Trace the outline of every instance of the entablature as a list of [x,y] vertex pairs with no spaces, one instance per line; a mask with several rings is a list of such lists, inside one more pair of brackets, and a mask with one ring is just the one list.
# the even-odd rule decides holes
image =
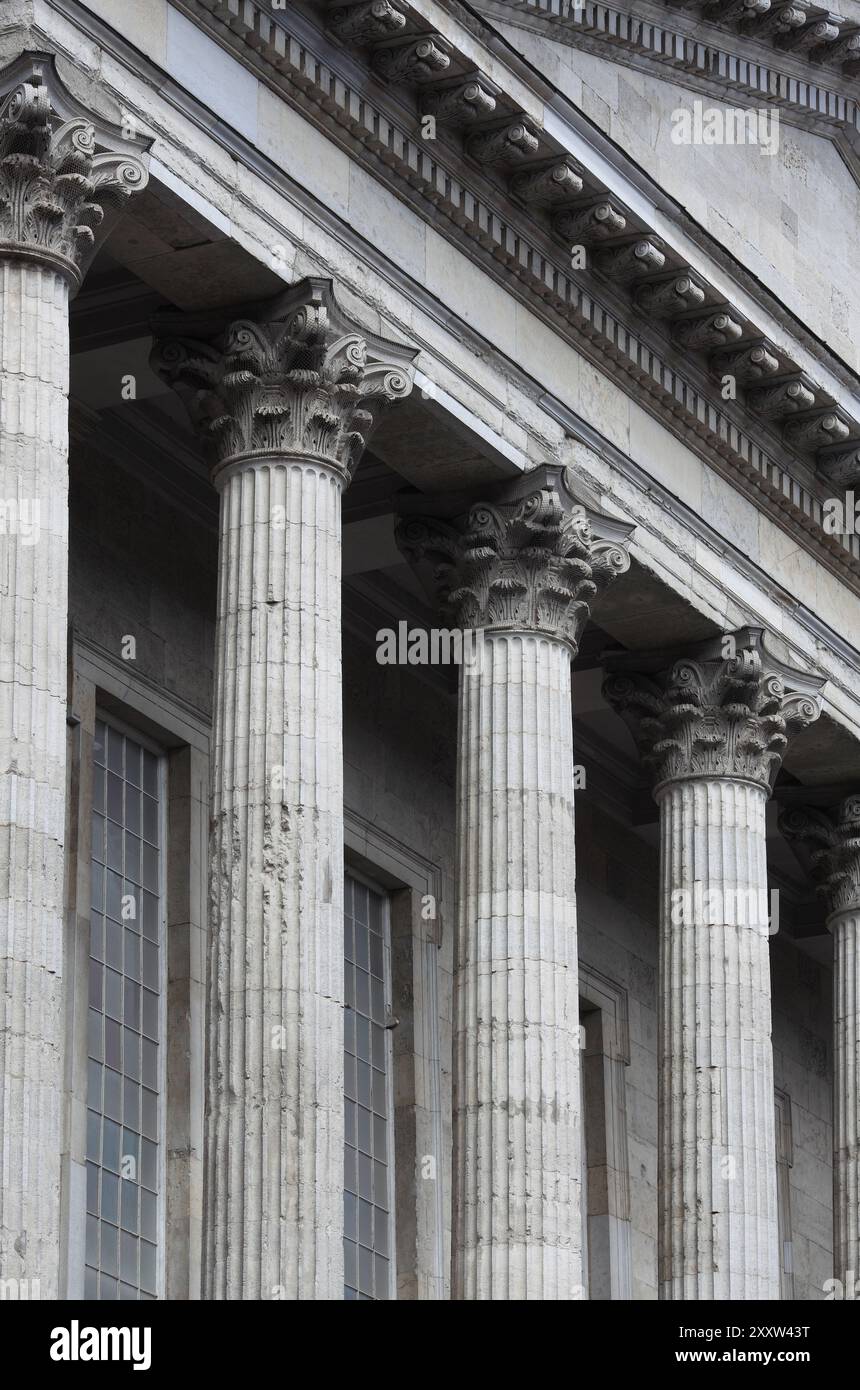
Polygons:
[[[724,256],[710,276],[703,271],[708,256],[685,254],[697,239],[683,234],[684,216],[660,194],[657,232],[650,224],[641,171],[631,180],[629,202],[619,192],[624,178],[607,183],[602,152],[590,161],[583,117],[571,112],[571,141],[556,108],[549,110],[541,82],[525,97],[519,70],[508,81],[487,31],[485,74],[475,34],[481,23],[473,13],[459,45],[450,21],[444,34],[429,29],[422,7],[378,0],[295,7],[288,13],[265,10],[253,0],[183,0],[176,6],[208,28],[326,131],[461,248],[466,234],[475,260],[700,454],[730,473],[737,485],[802,527],[817,554],[843,577],[860,578],[858,537],[829,535],[821,526],[825,495],[860,478],[860,426],[850,411],[856,384],[844,365],[830,354],[814,354],[802,327],[764,290],[756,302],[747,283],[730,299]],[[737,378],[738,400],[723,401],[718,384],[728,374]],[[420,118],[434,116],[439,138],[422,140]],[[568,271],[571,246],[585,252],[585,267]]]

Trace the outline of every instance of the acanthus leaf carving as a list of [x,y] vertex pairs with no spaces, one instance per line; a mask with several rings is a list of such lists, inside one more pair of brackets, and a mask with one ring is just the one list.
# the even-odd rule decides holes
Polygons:
[[242,459],[283,454],[305,456],[327,464],[349,481],[382,409],[411,392],[415,351],[377,338],[349,323],[336,304],[330,281],[307,279],[267,304],[253,306],[253,315],[200,321],[193,316],[164,315],[155,322],[154,369],[182,396],[216,471]]
[[768,655],[759,629],[744,629],[729,636],[731,641],[724,649],[723,638],[697,645],[687,655],[608,653],[604,696],[627,723],[656,789],[666,782],[698,777],[744,779],[771,788],[792,732],[815,721],[821,711],[817,693],[823,682],[789,670]]
[[860,795],[853,795],[843,799],[839,804],[826,810],[813,807],[791,807],[781,809],[778,822],[780,831],[789,841],[793,841],[805,860],[818,891],[825,899],[828,916],[843,911],[860,911]]
[[467,630],[530,632],[561,640],[576,651],[593,602],[612,580],[629,567],[628,544],[632,526],[603,517],[574,502],[563,470],[550,464],[524,476],[516,486],[504,485],[491,500],[480,500],[454,519],[404,514],[397,528],[397,543],[424,580],[425,586],[448,621]]
[[61,272],[77,288],[100,242],[110,227],[110,215],[118,212],[133,193],[146,187],[145,145],[124,139],[118,132],[76,110],[77,104],[60,82],[48,57],[26,53],[9,71],[6,90],[0,89],[0,247],[28,259],[43,260]]

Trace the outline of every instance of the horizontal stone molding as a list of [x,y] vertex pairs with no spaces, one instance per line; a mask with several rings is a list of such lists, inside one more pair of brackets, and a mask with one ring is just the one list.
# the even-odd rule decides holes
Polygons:
[[[799,123],[812,128],[844,126],[855,138],[860,127],[855,78],[860,66],[851,56],[849,45],[855,36],[847,30],[843,42],[848,56],[841,66],[814,61],[802,49],[794,52],[766,44],[761,25],[744,21],[728,29],[713,23],[720,5],[659,4],[656,0],[616,0],[612,6],[588,0],[574,11],[568,0],[479,0],[478,10],[489,19],[499,19],[614,61],[655,69],[661,77],[669,66],[681,83],[725,97],[728,89],[734,98],[777,105]],[[758,18],[772,23],[774,13],[789,6],[773,3],[768,14]],[[843,50],[833,44],[834,57]]]
[[[306,118],[311,117],[424,217],[432,210],[436,228],[462,245],[463,231],[483,250],[485,268],[642,405],[696,452],[728,466],[733,482],[788,531],[798,522],[819,558],[843,580],[860,581],[860,537],[830,535],[822,529],[822,491],[801,481],[739,422],[740,408],[728,411],[715,392],[706,394],[704,383],[718,365],[716,356],[700,371],[694,358],[689,376],[682,376],[672,362],[675,349],[665,354],[655,345],[652,323],[637,329],[617,310],[614,286],[598,299],[589,277],[571,275],[553,245],[552,214],[541,202],[520,211],[512,198],[505,208],[503,192],[476,173],[467,181],[469,159],[459,162],[448,139],[431,148],[403,119],[403,101],[384,110],[384,95],[358,79],[355,59],[332,65],[337,49],[326,52],[324,39],[311,49],[305,22],[301,37],[286,30],[290,15],[268,14],[250,0],[244,0],[240,18],[238,0],[182,0],[181,8],[212,29],[212,16],[221,21],[214,29],[248,65],[265,73]],[[738,347],[764,346],[765,362],[775,359],[780,374],[790,374],[791,366],[741,314],[744,329]],[[541,173],[552,161],[551,142],[542,131],[535,165]],[[511,164],[512,184],[532,167],[520,160]],[[832,412],[829,396],[820,391],[815,407]],[[626,236],[647,231],[625,216]],[[624,293],[631,300],[643,282],[636,278]],[[583,173],[592,183],[591,199],[601,192],[590,175]],[[434,84],[424,81],[419,89],[429,92]],[[600,292],[601,278],[594,276],[595,291]]]

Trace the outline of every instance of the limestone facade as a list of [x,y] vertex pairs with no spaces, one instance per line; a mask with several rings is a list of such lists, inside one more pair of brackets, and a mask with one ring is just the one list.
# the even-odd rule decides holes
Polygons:
[[[860,1272],[860,859],[860,554],[851,489],[860,479],[860,409],[850,331],[849,230],[855,223],[857,25],[814,13],[774,33],[676,8],[661,57],[622,23],[610,42],[552,2],[424,0],[141,0],[13,0],[0,22],[0,884],[0,1277],[4,1297],[129,1299],[800,1300],[841,1297]],[[744,141],[676,142],[668,130],[728,97],[774,153]],[[738,74],[752,55],[772,71],[782,125]],[[828,272],[803,273],[801,252],[828,219],[835,249]],[[692,42],[700,19],[725,74],[720,97]],[[701,157],[733,191],[702,200]],[[800,76],[816,81],[821,100],[800,100]]]

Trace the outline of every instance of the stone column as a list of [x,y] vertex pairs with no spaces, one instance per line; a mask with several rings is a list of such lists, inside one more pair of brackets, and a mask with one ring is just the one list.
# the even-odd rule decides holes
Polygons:
[[782,811],[779,822],[782,833],[802,848],[827,906],[827,926],[833,936],[834,1066],[834,1147],[833,1172],[834,1232],[834,1276],[843,1283],[846,1298],[853,1297],[854,1284],[860,1277],[860,796],[849,797],[830,810],[792,808]]
[[570,666],[597,592],[630,563],[624,546],[632,528],[596,515],[575,504],[562,469],[546,466],[503,488],[450,524],[424,518],[400,523],[401,548],[425,571],[446,616],[467,634],[459,688],[459,752],[457,797],[458,891],[455,975],[453,1297],[468,1300],[573,1299],[581,1296],[579,1020],[574,851],[574,792]]
[[823,684],[781,665],[765,651],[761,629],[745,629],[677,654],[628,654],[610,659],[604,695],[628,722],[650,773],[659,810],[661,875],[659,961],[659,1276],[661,1297],[668,1299],[776,1299],[779,1290],[765,806],[791,730],[818,718],[817,690]]
[[381,341],[349,324],[337,308],[329,281],[306,280],[271,302],[225,318],[167,317],[157,327],[156,367],[185,396],[212,457],[214,483],[221,495],[210,855],[210,962],[205,1195],[204,1297],[220,1299],[343,1298],[343,798],[341,652],[341,498],[380,407],[409,393],[413,352]]
[[18,1281],[17,1297],[57,1298],[60,1243],[60,1173],[63,1144],[63,868],[66,779],[69,297],[78,287],[106,218],[147,177],[137,149],[83,110],[59,82],[49,57],[25,54],[0,75],[0,599],[0,1279]]

